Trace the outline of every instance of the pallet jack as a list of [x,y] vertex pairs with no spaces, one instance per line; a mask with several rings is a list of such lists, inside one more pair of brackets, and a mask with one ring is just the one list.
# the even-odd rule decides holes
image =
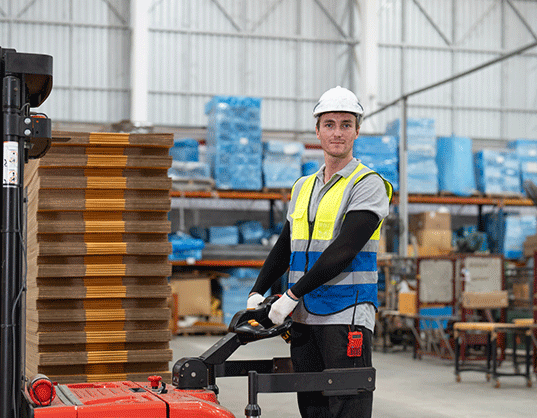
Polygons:
[[160,376],[150,376],[147,382],[110,382],[55,385],[47,376],[39,375],[27,378],[23,375],[22,354],[25,345],[21,330],[24,317],[23,303],[26,289],[23,268],[25,264],[23,169],[29,158],[39,158],[45,154],[51,143],[51,122],[44,114],[30,114],[30,108],[40,106],[48,96],[52,87],[52,56],[18,53],[13,49],[0,49],[0,73],[3,81],[2,100],[3,170],[2,201],[2,268],[0,321],[0,418],[127,418],[140,417],[163,418],[234,418],[233,414],[218,402],[217,377],[248,376],[248,403],[245,409],[245,417],[260,417],[262,412],[258,402],[258,393],[321,391],[326,395],[348,395],[375,389],[375,368],[331,369],[313,373],[294,373],[289,358],[275,358],[271,360],[247,360],[229,361],[228,359],[240,346],[276,336],[286,336],[292,324],[291,317],[277,327],[267,318],[270,308],[280,295],[269,296],[257,309],[237,311],[229,326],[228,333],[200,356],[183,358],[175,363],[172,373],[172,387],[168,387]]

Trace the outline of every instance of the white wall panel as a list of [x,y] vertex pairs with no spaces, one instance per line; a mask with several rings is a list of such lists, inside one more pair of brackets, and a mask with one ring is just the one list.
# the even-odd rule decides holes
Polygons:
[[[72,0],[72,10],[73,22],[91,25],[118,26],[122,27],[128,24],[129,20],[129,1],[121,0]],[[63,3],[69,3],[64,1]]]
[[[149,121],[152,125],[203,127],[208,122],[203,108],[213,95],[248,95],[262,98],[262,127],[268,130],[287,130],[315,141],[311,110],[321,93],[335,84],[353,88],[360,98],[361,75],[369,57],[361,55],[360,0],[148,0],[149,38]],[[53,120],[109,124],[129,118],[130,36],[130,1],[123,0],[0,0],[0,46],[14,48],[22,52],[46,53],[54,56],[54,91],[43,106]],[[378,0],[379,44],[378,105],[391,102],[399,96],[480,64],[537,39],[537,0]],[[537,91],[534,87],[537,76],[537,49],[444,86],[409,98],[408,117],[435,117],[438,135],[454,133],[481,139],[505,140],[523,136],[537,138]],[[397,105],[371,118],[371,125],[376,132],[383,132],[386,123],[401,116]]]
[[6,9],[10,10],[12,18],[38,22],[49,22],[64,23],[70,21],[70,3],[64,0],[38,0],[32,1],[14,0],[6,1]]

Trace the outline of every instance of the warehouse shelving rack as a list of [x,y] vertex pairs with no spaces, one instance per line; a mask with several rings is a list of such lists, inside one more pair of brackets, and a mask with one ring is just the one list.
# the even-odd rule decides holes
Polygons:
[[[515,206],[527,207],[534,206],[533,202],[529,199],[520,197],[506,196],[470,196],[466,197],[447,195],[416,195],[408,195],[408,204],[415,204],[446,205],[470,205],[478,207],[478,223],[481,216],[483,206],[504,207],[517,207]],[[172,199],[216,199],[239,200],[264,200],[270,202],[270,210],[272,213],[274,201],[288,202],[290,198],[290,190],[283,189],[281,190],[260,191],[214,190],[197,190],[171,191],[170,195]],[[203,259],[192,262],[186,261],[175,261],[171,262],[173,266],[198,267],[247,267],[260,268],[265,260],[251,259],[219,259],[205,260]],[[399,205],[399,194],[395,192],[392,202],[393,205]],[[271,213],[271,219],[273,219],[273,214]]]

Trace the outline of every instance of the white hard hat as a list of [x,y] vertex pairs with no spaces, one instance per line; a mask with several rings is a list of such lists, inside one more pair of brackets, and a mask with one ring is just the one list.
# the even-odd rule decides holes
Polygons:
[[330,89],[323,93],[313,110],[313,116],[317,117],[326,112],[348,112],[356,115],[358,119],[358,127],[361,124],[363,117],[364,110],[354,93],[347,89],[340,86]]

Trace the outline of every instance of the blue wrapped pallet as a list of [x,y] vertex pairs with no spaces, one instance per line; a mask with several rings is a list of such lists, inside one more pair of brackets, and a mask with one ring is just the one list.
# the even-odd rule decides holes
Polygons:
[[296,180],[302,175],[302,157],[305,148],[303,144],[299,142],[291,142],[272,140],[263,143],[263,172],[264,186],[270,188],[291,188]]
[[504,228],[505,232],[503,246],[503,254],[506,259],[522,259],[524,252],[523,244],[527,236],[536,234],[536,216],[508,215],[505,219],[505,224]]
[[237,226],[212,226],[208,228],[208,235],[209,243],[219,245],[235,245],[239,244],[239,230]]
[[437,137],[437,156],[436,160],[438,168],[439,191],[448,192],[460,196],[471,196],[476,190],[475,176],[474,169],[472,147],[472,139],[465,137],[459,137],[453,136],[449,137]]
[[189,259],[200,260],[202,257],[202,251],[205,245],[203,240],[195,238],[180,231],[167,235],[172,247],[172,252],[169,256],[169,261],[183,261]]
[[516,139],[508,142],[508,148],[512,150],[520,157],[530,158],[537,159],[537,139]]
[[380,154],[398,156],[398,136],[382,135],[384,136],[360,136],[355,140],[353,148],[353,155],[358,158],[363,154]]
[[474,163],[477,189],[482,193],[491,194],[497,194],[520,195],[521,191],[520,170],[517,156],[514,152],[506,151],[489,150],[485,149],[474,153]]
[[361,160],[362,163],[380,174],[391,183],[395,191],[399,190],[398,145],[398,137],[386,135],[382,136],[361,136],[354,142],[353,151],[353,156]]
[[[509,149],[513,150],[518,157],[520,170],[521,182],[521,186],[527,180],[531,181],[537,184],[537,139],[517,139],[515,140],[509,141],[508,145]],[[524,193],[523,187],[521,187],[521,193]]]
[[436,158],[437,152],[437,138],[434,136],[412,136],[408,135],[407,138],[407,150],[408,154],[416,154],[429,157]]
[[435,157],[422,156],[416,153],[409,153],[407,156],[407,187],[408,193],[423,194],[438,194],[438,168]]
[[252,220],[250,221],[241,221],[237,223],[238,228],[239,232],[239,242],[242,244],[261,244],[262,239],[268,236],[268,231],[265,230],[262,225],[259,221]]
[[262,144],[259,142],[244,141],[233,146],[226,144],[218,144],[216,147],[216,153],[214,161],[214,176],[217,189],[255,190],[260,190],[262,187],[262,178],[261,174],[262,164]]
[[256,190],[262,190],[262,147],[261,143],[262,135],[260,120],[260,111],[261,99],[257,98],[236,96],[215,96],[207,104],[205,110],[208,116],[207,139],[207,158],[211,167],[211,171],[218,189]]
[[197,140],[190,138],[185,138],[183,139],[174,139],[174,144],[169,152],[172,157],[174,161],[191,162],[199,162],[199,144]]
[[[436,137],[435,124],[435,120],[431,118],[407,118],[407,137],[413,136]],[[401,130],[402,124],[400,119],[397,119],[387,124],[385,133],[388,135],[401,136]]]
[[380,175],[391,183],[395,191],[399,191],[399,182],[398,159],[396,156],[385,154],[363,154],[359,156],[359,158],[363,164],[380,174]]

